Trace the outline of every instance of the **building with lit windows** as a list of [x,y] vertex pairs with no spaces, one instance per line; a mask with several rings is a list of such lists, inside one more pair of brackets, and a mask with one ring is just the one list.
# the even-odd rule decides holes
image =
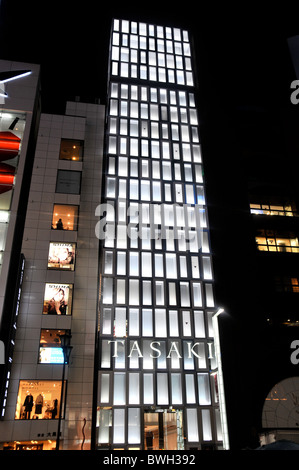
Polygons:
[[[97,103],[83,103],[78,100],[67,102],[65,115],[53,115],[41,113],[34,157],[32,161],[32,173],[23,234],[20,249],[24,266],[14,341],[15,345],[10,369],[5,382],[4,398],[1,404],[0,439],[3,450],[32,450],[73,449],[90,448],[92,423],[94,356],[97,310],[99,242],[95,235],[95,210],[101,199],[101,187],[104,117],[105,106]],[[71,354],[68,359],[64,357],[61,338],[66,335],[71,337]]]
[[112,24],[109,66],[109,83],[106,115],[105,152],[103,171],[103,198],[98,213],[97,235],[101,241],[100,260],[100,310],[98,322],[98,344],[97,367],[98,371],[96,437],[95,446],[99,449],[142,449],[146,450],[225,449],[229,447],[226,424],[226,414],[219,348],[217,320],[218,309],[214,299],[212,262],[203,170],[194,72],[189,34],[186,30],[116,19]]

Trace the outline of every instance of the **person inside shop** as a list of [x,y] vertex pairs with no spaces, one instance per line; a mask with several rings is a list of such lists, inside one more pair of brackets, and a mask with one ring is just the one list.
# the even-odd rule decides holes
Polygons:
[[63,223],[61,218],[60,217],[56,224],[56,229],[59,230],[63,230]]

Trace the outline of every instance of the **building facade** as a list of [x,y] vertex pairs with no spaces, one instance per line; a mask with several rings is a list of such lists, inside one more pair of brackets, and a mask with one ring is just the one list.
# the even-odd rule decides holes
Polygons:
[[219,349],[217,318],[219,311],[214,301],[213,273],[196,95],[191,46],[188,30],[115,19],[112,26],[110,49],[108,98],[106,115],[105,150],[103,173],[103,200],[98,212],[99,220],[96,231],[101,243],[100,256],[100,308],[98,326],[98,391],[97,396],[96,449],[143,449],[147,450],[218,449],[228,448],[225,405]]
[[[77,450],[90,448],[93,396],[94,354],[97,304],[99,243],[95,235],[95,210],[101,199],[101,187],[104,109],[104,105],[76,102],[67,102],[65,115],[41,114],[37,140],[21,251],[25,264],[15,342],[15,346],[5,407],[0,425],[0,439],[2,448],[16,450],[22,449],[49,450],[57,448],[58,425],[60,424],[59,449]],[[71,355],[63,377],[63,354],[61,346],[61,335],[71,334]]]

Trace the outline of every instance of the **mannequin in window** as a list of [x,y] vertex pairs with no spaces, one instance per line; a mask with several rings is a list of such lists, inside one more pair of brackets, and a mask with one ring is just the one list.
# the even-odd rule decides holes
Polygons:
[[33,397],[30,392],[26,397],[24,402],[25,412],[24,419],[30,419],[31,412],[33,407]]
[[55,418],[57,414],[58,401],[59,400],[55,399],[53,401],[53,408],[49,411],[51,411],[51,418],[53,419]]
[[40,393],[36,398],[35,403],[35,412],[36,414],[40,414],[42,413],[43,401],[43,397]]

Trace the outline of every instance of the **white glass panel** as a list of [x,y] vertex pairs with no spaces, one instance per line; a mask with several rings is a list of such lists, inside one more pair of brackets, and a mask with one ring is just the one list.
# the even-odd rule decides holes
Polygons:
[[213,286],[211,284],[207,284],[205,285],[206,293],[206,306],[209,307],[214,307],[214,303]]
[[116,299],[117,304],[125,304],[126,302],[126,280],[124,279],[117,279],[117,294]]
[[181,301],[181,305],[184,307],[186,306],[190,306],[190,300],[189,287],[189,283],[187,282],[180,282]]
[[186,194],[186,203],[189,204],[193,204],[195,203],[194,196],[194,192],[193,185],[186,184],[185,186]]
[[182,385],[181,374],[179,373],[172,373],[171,376],[171,384],[172,398],[171,400],[174,405],[178,404],[182,404]]
[[203,440],[206,441],[211,441],[212,439],[212,433],[210,415],[210,410],[206,409],[203,409],[202,412],[202,422]]
[[168,396],[168,374],[164,373],[158,373],[157,376],[157,404],[160,405],[168,405],[169,401]]
[[140,402],[140,386],[139,373],[129,373],[129,404],[139,404]]
[[142,276],[145,277],[152,277],[152,266],[151,253],[146,252],[142,252]]
[[151,281],[144,281],[142,282],[143,288],[143,304],[146,305],[151,305],[152,303],[152,296]]
[[116,308],[115,311],[115,322],[114,326],[115,336],[119,337],[126,336],[126,309],[124,308]]
[[112,410],[108,410],[100,409],[99,412],[99,425],[98,430],[99,428],[98,443],[101,444],[105,444],[109,443],[110,439],[110,432],[111,420]]
[[129,408],[128,411],[128,443],[131,444],[139,444],[140,442],[140,409],[138,408]]
[[115,198],[116,190],[116,182],[115,178],[107,177],[107,187],[106,194],[108,198]]
[[187,374],[185,375],[186,391],[186,400],[187,404],[195,404],[196,402],[194,378],[194,375],[192,374]]
[[182,311],[182,316],[183,334],[185,336],[191,336],[191,322],[190,311]]
[[145,374],[143,375],[144,387],[144,404],[153,404],[154,400],[153,383],[153,374]]
[[177,279],[177,274],[176,255],[174,254],[166,254],[166,277],[169,278]]
[[127,217],[126,211],[127,213],[126,206],[126,202],[124,201],[120,201],[119,199],[117,206],[118,204],[118,222],[126,222],[126,215]]
[[177,337],[179,336],[178,321],[178,312],[175,310],[170,310],[169,313],[169,333],[170,337]]
[[202,301],[201,284],[199,283],[193,283],[193,296],[194,306],[197,307],[202,306]]
[[109,396],[110,382],[110,378],[109,374],[101,374],[101,389],[100,402],[103,403],[109,403]]
[[166,337],[167,335],[166,322],[166,310],[164,309],[156,309],[155,312],[155,333],[156,337]]
[[126,374],[124,373],[120,373],[116,372],[118,373],[114,373],[114,386],[113,393],[114,391],[113,400],[113,404],[116,405],[124,405],[126,401]]
[[197,375],[198,389],[198,395],[199,405],[210,405],[211,403],[210,388],[209,379],[209,375],[206,373],[198,373]]
[[159,305],[164,305],[164,282],[162,281],[157,281],[155,282],[156,286],[156,304]]
[[129,261],[130,259],[129,268],[129,275],[132,276],[138,276],[139,274],[139,253],[137,252],[130,252],[129,255]]
[[169,289],[169,305],[177,305],[176,290],[176,284],[174,282],[170,282],[168,287]]
[[113,252],[109,251],[105,251],[104,271],[105,273],[106,274],[112,274],[113,270]]
[[141,200],[150,200],[150,185],[149,181],[141,181]]
[[132,336],[139,336],[139,310],[137,309],[129,309],[129,335]]
[[103,303],[106,304],[111,304],[113,301],[113,279],[111,278],[103,278]]
[[205,336],[205,331],[204,318],[203,311],[194,311],[194,322],[195,336],[199,338],[204,338]]
[[143,309],[142,312],[142,336],[153,336],[153,329],[152,314],[152,310],[150,309]]
[[119,157],[119,167],[118,171],[119,171],[118,175],[121,176],[127,176],[128,174],[128,159],[125,157]]
[[204,279],[211,280],[212,278],[212,272],[211,261],[209,257],[205,257],[205,256],[202,258],[203,262],[203,269]]
[[126,275],[126,252],[122,252],[118,251],[117,254],[117,274],[120,275]]
[[153,197],[153,201],[161,201],[161,183],[156,181],[153,181],[152,184]]
[[180,276],[183,277],[187,277],[187,263],[186,258],[185,256],[181,256],[179,257],[180,261]]
[[130,199],[138,199],[139,195],[139,189],[138,180],[131,179],[130,182]]
[[111,357],[110,350],[110,345],[108,344],[108,340],[102,340],[101,362],[101,368],[110,368]]
[[196,279],[196,278],[200,278],[199,265],[199,260],[197,256],[192,256],[191,259],[192,273],[192,277]]
[[125,410],[123,409],[117,409],[117,408],[112,411],[114,411],[113,428],[113,443],[116,444],[121,444],[125,442]]
[[106,334],[110,335],[111,334],[112,318],[112,312],[110,308],[105,308],[103,309],[102,326],[102,334]]
[[129,304],[132,305],[139,305],[139,281],[137,280],[129,280]]
[[119,179],[119,192],[118,194],[120,198],[126,198],[126,187],[127,183],[126,180],[122,179]]
[[199,439],[198,426],[197,413],[197,409],[193,408],[191,408],[186,410],[187,414],[187,433],[188,441],[191,442],[197,442]]

